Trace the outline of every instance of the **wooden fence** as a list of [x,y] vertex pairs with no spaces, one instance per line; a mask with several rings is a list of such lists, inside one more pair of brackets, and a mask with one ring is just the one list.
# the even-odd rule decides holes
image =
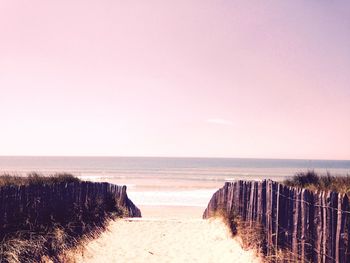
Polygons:
[[124,212],[124,215],[131,217],[141,217],[141,211],[127,198],[126,186],[119,186],[106,183],[80,182],[62,183],[47,185],[11,186],[0,187],[0,241],[8,234],[18,231],[31,230],[37,231],[39,226],[45,227],[51,224],[69,224],[72,222],[89,222],[93,219],[96,221],[110,212]]
[[257,224],[263,228],[263,240],[261,249],[265,255],[273,261],[277,261],[277,255],[284,251],[287,256],[281,261],[286,262],[350,262],[350,212],[349,199],[347,195],[334,192],[313,192],[303,189],[289,187],[270,180],[260,182],[248,181],[237,181],[227,183],[213,195],[202,217],[207,218],[214,216],[220,208],[228,215],[236,214],[244,222],[247,227],[254,228]]

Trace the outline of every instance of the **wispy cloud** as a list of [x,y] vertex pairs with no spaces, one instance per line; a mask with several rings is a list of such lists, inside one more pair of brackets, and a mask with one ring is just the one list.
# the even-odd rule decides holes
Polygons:
[[214,119],[207,119],[206,122],[209,123],[216,124],[220,125],[233,126],[233,122],[229,120],[217,118],[212,118]]

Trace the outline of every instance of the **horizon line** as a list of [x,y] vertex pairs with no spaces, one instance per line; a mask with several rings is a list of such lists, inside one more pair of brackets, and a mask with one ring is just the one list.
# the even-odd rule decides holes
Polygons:
[[135,155],[128,155],[122,156],[124,155],[4,155],[0,154],[0,158],[5,157],[23,157],[46,158],[158,158],[169,159],[173,158],[182,159],[239,159],[272,160],[287,160],[296,161],[300,160],[313,161],[350,161],[350,159],[343,159],[309,158],[293,158],[259,157],[227,157],[199,156],[161,156],[151,155],[147,156]]

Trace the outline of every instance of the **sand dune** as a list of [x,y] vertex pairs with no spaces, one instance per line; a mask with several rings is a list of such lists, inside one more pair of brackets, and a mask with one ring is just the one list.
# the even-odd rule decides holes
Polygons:
[[91,263],[104,262],[108,263],[117,262],[149,262],[213,262],[217,263],[224,262],[226,263],[231,262],[239,263],[260,262],[254,255],[254,251],[244,251],[236,240],[232,239],[226,226],[219,220],[212,221],[199,219],[155,219],[149,218],[147,219],[123,219],[111,222],[108,230],[99,238],[90,242],[86,247],[83,254],[76,257],[77,262],[84,262]]

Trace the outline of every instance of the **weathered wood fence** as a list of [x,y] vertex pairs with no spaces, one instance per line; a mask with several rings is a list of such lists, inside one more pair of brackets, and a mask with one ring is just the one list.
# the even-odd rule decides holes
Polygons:
[[126,191],[126,186],[119,186],[106,183],[80,182],[62,183],[47,185],[9,186],[0,187],[0,241],[4,238],[6,234],[20,231],[38,229],[38,226],[46,226],[52,224],[67,224],[77,222],[89,222],[101,218],[110,212],[123,212],[125,216],[134,217],[141,217],[141,212],[128,198]]
[[234,213],[249,227],[253,228],[257,224],[262,226],[264,239],[261,249],[268,258],[276,260],[276,255],[282,251],[288,251],[289,256],[281,261],[290,262],[350,262],[350,212],[349,199],[347,195],[334,192],[313,192],[303,189],[289,187],[270,180],[260,182],[248,181],[237,181],[227,183],[213,195],[202,217],[207,218],[214,216],[222,208],[227,215]]

